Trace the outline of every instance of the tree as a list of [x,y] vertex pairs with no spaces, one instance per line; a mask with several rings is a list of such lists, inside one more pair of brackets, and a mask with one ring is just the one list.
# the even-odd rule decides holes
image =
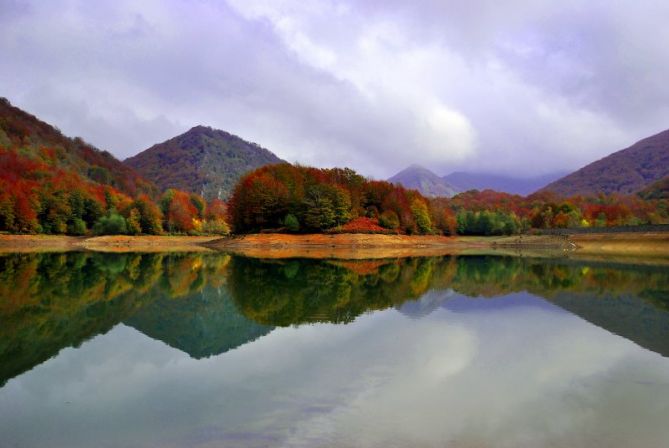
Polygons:
[[307,227],[316,230],[324,230],[333,227],[336,223],[336,218],[334,205],[327,193],[327,189],[322,186],[317,185],[309,188],[304,201],[305,213],[304,222]]
[[379,217],[379,225],[385,228],[393,230],[397,229],[400,225],[399,219],[397,213],[391,210],[385,210]]
[[128,234],[133,235],[137,235],[142,232],[141,221],[141,215],[138,209],[133,207],[130,211],[126,220]]
[[412,214],[419,232],[425,234],[432,233],[432,225],[430,217],[426,203],[422,200],[418,199],[414,199],[412,203],[411,208]]
[[300,224],[298,219],[295,215],[288,213],[290,214],[287,214],[284,220],[284,225],[288,231],[293,232],[298,232],[300,229]]
[[126,220],[113,209],[112,209],[95,224],[92,231],[97,235],[108,235],[127,234],[127,229]]

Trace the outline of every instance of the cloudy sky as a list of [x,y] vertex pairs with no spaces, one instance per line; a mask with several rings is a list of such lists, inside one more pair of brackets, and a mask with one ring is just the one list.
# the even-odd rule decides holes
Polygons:
[[59,127],[66,135],[79,136],[123,159],[199,124],[223,129],[266,147],[287,160],[319,166],[347,165],[373,177],[387,177],[411,163],[423,164],[440,174],[463,169],[529,176],[578,167],[669,127],[669,3],[665,0],[466,0],[343,0],[217,0],[112,0],[108,1],[64,0],[36,1],[0,0],[0,96]]

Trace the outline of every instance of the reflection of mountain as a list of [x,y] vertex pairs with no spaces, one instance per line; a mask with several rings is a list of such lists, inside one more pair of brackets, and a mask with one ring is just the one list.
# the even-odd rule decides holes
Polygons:
[[659,309],[650,302],[645,301],[634,295],[626,294],[617,296],[607,295],[599,296],[592,294],[560,293],[550,299],[553,303],[570,312],[579,316],[597,326],[630,340],[643,347],[669,357],[669,311]]
[[663,267],[586,263],[563,259],[534,259],[492,256],[411,258],[355,266],[355,262],[335,263],[313,260],[280,260],[268,261],[217,254],[148,254],[50,253],[0,255],[0,384],[54,356],[64,347],[77,346],[93,336],[107,332],[119,322],[125,322],[147,335],[186,352],[196,359],[224,352],[268,333],[275,327],[315,322],[348,323],[363,313],[395,307],[408,316],[421,317],[440,306],[459,312],[513,306],[525,292],[541,297],[601,327],[664,355],[669,355],[669,270]]
[[80,252],[63,254],[55,253],[12,254],[0,256],[0,386],[10,379],[53,357],[64,347],[76,347],[94,336],[105,333],[140,309],[158,298],[188,295],[200,290],[204,284],[219,285],[228,259],[226,255],[152,254],[111,254]]
[[442,304],[442,308],[458,313],[467,313],[496,312],[504,310],[511,310],[523,307],[528,307],[545,309],[553,311],[559,310],[565,312],[555,305],[534,295],[524,292],[518,292],[492,298],[484,298],[480,297],[474,298],[459,294],[455,295],[452,299]]
[[219,288],[205,287],[202,291],[183,297],[172,299],[165,297],[155,301],[140,310],[124,322],[150,337],[162,341],[168,345],[187,353],[192,357],[198,359],[223,353],[252,341],[272,331],[273,327],[255,323],[239,313],[224,287]]
[[415,300],[409,300],[397,307],[399,312],[411,318],[421,318],[427,316],[437,309],[445,305],[450,300],[460,295],[449,289],[447,290],[431,290],[421,296]]

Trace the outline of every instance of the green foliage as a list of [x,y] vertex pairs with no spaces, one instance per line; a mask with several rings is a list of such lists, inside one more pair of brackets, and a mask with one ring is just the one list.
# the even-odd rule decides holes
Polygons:
[[142,195],[132,202],[131,207],[139,212],[139,223],[141,229],[139,233],[154,234],[158,235],[163,233],[162,220],[162,215],[158,207],[146,196]]
[[385,228],[393,230],[397,229],[400,225],[399,218],[397,215],[397,213],[392,210],[386,210],[378,217],[379,221],[379,225]]
[[195,194],[191,194],[189,199],[190,199],[191,204],[194,206],[197,211],[197,217],[200,219],[204,219],[204,215],[206,206],[205,200],[200,196]]
[[93,233],[97,235],[110,235],[127,234],[127,227],[126,220],[114,210],[112,209],[104,216],[100,218],[93,228]]
[[298,232],[300,229],[300,225],[299,221],[295,215],[288,213],[284,219],[284,225],[288,231],[293,232]]
[[457,233],[464,235],[509,235],[517,233],[522,230],[522,222],[512,213],[505,213],[500,211],[492,212],[486,210],[478,212],[469,211],[460,211],[456,216],[457,226]]
[[423,201],[415,198],[411,205],[411,209],[415,223],[419,232],[423,234],[427,234],[432,233],[432,225],[430,215],[426,203]]
[[78,218],[73,218],[71,222],[68,226],[68,233],[72,235],[85,235],[87,232],[87,228],[86,224],[82,219]]
[[204,222],[203,229],[204,234],[227,235],[231,232],[230,231],[229,227],[225,221],[221,219],[214,220],[208,220]]
[[324,230],[336,226],[336,217],[334,205],[327,186],[316,185],[309,188],[303,203],[306,211],[304,215],[304,222],[306,227],[313,230]]

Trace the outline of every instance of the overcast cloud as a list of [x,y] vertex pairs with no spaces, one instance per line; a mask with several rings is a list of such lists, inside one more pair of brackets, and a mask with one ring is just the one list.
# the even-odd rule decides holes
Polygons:
[[223,129],[260,144],[287,160],[319,166],[349,165],[367,176],[387,177],[411,163],[423,164],[440,174],[462,169],[532,176],[558,170],[576,168],[669,127],[669,4],[666,0],[629,1],[619,0],[526,0],[322,1],[286,0],[170,1],[0,0],[0,95],[59,128],[67,135],[79,136],[123,159],[199,124]]

